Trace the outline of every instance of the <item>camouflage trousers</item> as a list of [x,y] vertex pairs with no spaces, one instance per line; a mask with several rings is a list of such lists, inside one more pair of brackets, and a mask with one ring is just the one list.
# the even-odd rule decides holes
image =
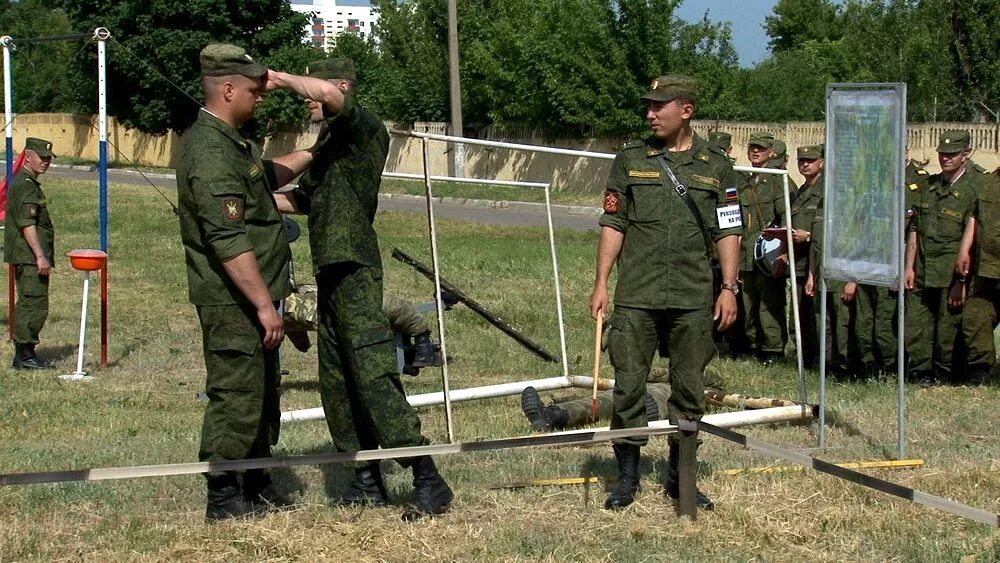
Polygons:
[[[797,282],[802,351],[803,360],[806,368],[813,368],[817,365],[819,348],[818,341],[819,336],[818,327],[818,304],[814,298],[806,295],[804,290],[806,281],[806,277],[797,277]],[[794,311],[790,311],[789,318],[790,327],[789,332],[794,335]]]
[[14,343],[18,345],[36,345],[39,341],[39,335],[46,322],[49,309],[49,276],[40,276],[36,265],[24,264],[16,264],[15,269],[15,278],[17,293],[17,299],[15,307],[15,320],[13,338]]
[[[662,420],[667,417],[669,400],[671,392],[669,381],[669,368],[658,368],[651,369],[647,382],[647,392],[657,405],[659,414],[658,419]],[[591,397],[558,402],[554,404],[567,412],[568,416],[567,428],[573,428],[583,426],[595,421],[591,415]],[[613,411],[613,391],[608,390],[598,392],[598,420],[611,418]],[[713,365],[708,365],[705,370],[704,376],[705,386],[716,389],[725,389],[725,384],[721,372]]]
[[964,364],[964,345],[961,338],[963,313],[959,311],[951,311],[947,304],[949,288],[922,288],[913,292],[907,302],[906,332],[909,357],[908,373],[925,373],[944,380],[950,379],[954,371],[962,371]]
[[742,301],[743,323],[750,351],[756,353],[783,354],[788,335],[786,317],[785,280],[771,277],[757,271],[746,271],[741,273],[743,284],[740,296]]
[[[673,422],[682,417],[698,420],[704,412],[704,395],[703,372],[717,352],[712,337],[712,321],[710,309],[683,310],[678,309],[654,310],[616,306],[608,321],[610,326],[608,348],[610,360],[615,369],[615,387],[613,393],[612,429],[645,427],[647,423],[645,406],[646,382],[654,355],[659,348],[661,355],[670,357],[670,370],[671,393],[667,406],[668,418]],[[616,442],[643,446],[649,441],[645,436],[621,439]]]
[[209,401],[204,415],[199,456],[201,461],[270,457],[270,446],[277,443],[280,427],[279,387],[280,383],[278,351],[264,349],[256,313],[250,305],[197,306],[203,337],[203,346],[206,369],[206,391]]
[[861,363],[869,369],[876,369],[888,372],[896,370],[898,344],[897,337],[898,301],[897,292],[892,292],[888,288],[868,285],[859,285],[855,313],[855,331]]
[[[827,315],[825,331],[826,359],[827,367],[835,374],[850,374],[855,372],[857,363],[857,350],[854,333],[855,325],[855,306],[857,298],[851,303],[844,303],[841,298],[844,282],[833,282],[828,285],[827,298]],[[816,316],[815,326],[820,326],[820,310],[818,297],[815,301]]]
[[427,442],[421,434],[421,424],[416,412],[408,403],[398,374],[393,334],[382,308],[383,295],[382,270],[348,263],[323,267],[317,277],[319,379],[321,396],[331,437],[338,450],[343,451],[423,445]]
[[[317,326],[317,286],[305,284],[297,287],[294,293],[286,298],[284,306],[284,318],[286,332],[296,332],[315,331]],[[403,335],[412,336],[429,332],[430,328],[424,315],[420,313],[414,305],[408,301],[391,294],[384,294],[382,308],[393,330]]]
[[1000,311],[1000,280],[976,276],[972,281],[971,294],[965,307],[962,325],[962,331],[968,351],[968,362],[970,371],[982,370],[989,371],[996,364],[996,353],[994,339],[994,330],[997,325]]

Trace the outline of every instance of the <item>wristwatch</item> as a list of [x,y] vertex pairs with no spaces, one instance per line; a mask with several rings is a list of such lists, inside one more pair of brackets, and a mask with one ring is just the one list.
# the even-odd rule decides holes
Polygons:
[[722,283],[720,287],[723,290],[728,290],[732,292],[735,296],[740,293],[740,289],[738,283]]

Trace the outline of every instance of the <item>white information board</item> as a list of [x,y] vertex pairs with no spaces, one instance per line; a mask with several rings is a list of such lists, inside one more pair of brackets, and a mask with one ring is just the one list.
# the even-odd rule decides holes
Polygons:
[[894,287],[899,285],[903,259],[902,244],[904,224],[904,166],[906,139],[906,84],[833,84],[828,86],[826,132],[824,203],[824,230],[822,244],[822,260],[823,276],[828,279]]

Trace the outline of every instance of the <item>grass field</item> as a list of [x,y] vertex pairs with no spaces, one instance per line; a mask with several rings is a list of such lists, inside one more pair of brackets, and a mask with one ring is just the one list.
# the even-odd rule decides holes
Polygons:
[[[326,561],[527,560],[560,561],[995,561],[1000,559],[1000,531],[812,472],[725,476],[722,469],[785,464],[705,436],[699,485],[718,503],[715,513],[702,513],[696,522],[678,518],[657,483],[666,440],[656,438],[644,451],[643,493],[633,507],[620,514],[600,510],[605,493],[598,487],[555,487],[492,491],[491,485],[530,479],[615,473],[610,447],[537,449],[440,457],[439,466],[458,494],[450,514],[413,524],[400,521],[401,508],[341,509],[326,505],[348,479],[340,467],[300,467],[278,473],[279,484],[301,498],[301,509],[253,521],[211,525],[204,523],[204,484],[200,475],[79,484],[0,488],[0,561],[65,560],[108,561]],[[69,384],[54,377],[74,370],[82,278],[61,258],[52,280],[52,309],[39,352],[58,361],[58,371],[40,374],[11,371],[9,347],[0,359],[0,473],[195,461],[203,404],[195,400],[204,378],[195,309],[189,304],[176,218],[155,192],[143,187],[111,186],[111,367],[97,370],[97,293],[93,291],[87,362],[96,380]],[[902,471],[873,470],[873,475],[1000,513],[1000,391],[996,388],[908,388],[909,456],[926,460],[924,469]],[[443,275],[557,355],[559,350],[546,232],[442,221],[439,227]],[[816,455],[828,461],[891,459],[895,454],[895,386],[890,382],[834,383],[830,383],[829,449]],[[453,388],[557,375],[560,367],[540,361],[460,305],[446,317]],[[595,234],[564,231],[557,234],[571,360],[574,373],[590,373],[593,326],[585,309],[593,274]],[[429,262],[428,232],[421,216],[383,213],[378,218],[388,289],[416,301],[428,301],[434,288],[424,277],[388,257],[393,245]],[[96,185],[43,179],[57,230],[57,253],[97,245]],[[529,431],[515,397],[459,404],[454,408],[459,441],[519,435]],[[746,362],[722,361],[730,390],[793,399],[797,378],[790,366],[765,370]],[[282,400],[285,410],[318,406],[315,350],[303,355],[288,346],[283,359],[288,375]],[[322,421],[286,425],[276,454],[285,455],[330,451],[329,435]],[[816,446],[815,428],[797,424],[746,429],[751,436],[791,447]],[[421,410],[425,433],[436,443],[445,440],[442,408]],[[410,393],[440,390],[439,372],[428,370],[404,381]],[[409,493],[409,474],[386,462],[390,489],[403,502]],[[299,282],[311,278],[305,240],[293,244]],[[815,374],[810,374],[810,389],[815,399]]]

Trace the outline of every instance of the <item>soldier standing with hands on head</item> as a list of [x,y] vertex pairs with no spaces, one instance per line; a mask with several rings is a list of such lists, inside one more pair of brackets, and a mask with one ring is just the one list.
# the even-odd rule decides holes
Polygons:
[[[275,305],[289,294],[289,250],[282,218],[270,193],[302,172],[312,159],[307,151],[294,152],[272,161],[262,160],[259,147],[241,137],[237,129],[251,119],[263,91],[267,70],[236,45],[210,44],[200,54],[205,106],[185,136],[184,150],[177,171],[179,221],[186,262],[190,301],[196,306],[202,330],[208,403],[204,417],[199,458],[202,462],[269,457],[280,427],[278,347],[284,338],[283,320]],[[291,503],[276,491],[266,470],[248,470],[240,476],[235,472],[207,472],[207,520],[218,520],[251,515]]]
[[[643,98],[647,104],[646,116],[652,135],[645,140],[625,143],[613,163],[605,192],[594,289],[590,302],[591,316],[606,315],[609,307],[608,281],[615,263],[619,272],[610,324],[608,350],[615,374],[613,429],[646,427],[647,421],[645,403],[646,381],[655,352],[661,348],[671,357],[669,415],[671,421],[700,419],[704,411],[703,371],[717,353],[712,338],[713,317],[723,331],[735,322],[737,315],[737,275],[742,227],[738,188],[741,181],[724,152],[697,136],[691,127],[698,96],[697,81],[686,76],[670,75],[656,78]],[[617,440],[612,444],[619,469],[618,483],[604,504],[607,509],[623,509],[633,502],[639,486],[640,448],[649,441],[644,436]],[[668,496],[678,499],[679,444],[671,440],[664,486]],[[713,276],[710,261],[714,245],[722,271],[721,291],[713,306]],[[698,507],[713,508],[711,499],[698,492]]]
[[[318,288],[318,342],[320,391],[329,429],[338,451],[353,451],[426,445],[430,442],[421,434],[420,418],[407,401],[398,372],[392,331],[383,309],[383,270],[374,224],[382,172],[389,148],[389,135],[378,116],[359,105],[355,94],[356,73],[351,59],[326,59],[310,64],[304,77],[270,71],[267,83],[268,90],[280,88],[294,92],[308,101],[312,121],[323,125],[313,149],[315,160],[294,191],[282,195],[277,205],[285,212],[308,212],[311,250]],[[454,496],[429,455],[397,460],[403,466],[412,468],[414,510],[403,515],[406,519],[444,512]],[[389,500],[378,461],[356,466],[354,479],[338,501],[343,504],[387,504]]]
[[17,293],[13,336],[15,351],[11,367],[21,370],[40,370],[52,368],[48,363],[36,355],[35,348],[39,341],[39,334],[47,320],[49,305],[49,281],[54,262],[54,230],[45,196],[37,177],[45,173],[54,157],[51,141],[28,137],[25,142],[25,163],[14,177],[7,202],[4,249],[4,261],[15,266],[15,277]]

